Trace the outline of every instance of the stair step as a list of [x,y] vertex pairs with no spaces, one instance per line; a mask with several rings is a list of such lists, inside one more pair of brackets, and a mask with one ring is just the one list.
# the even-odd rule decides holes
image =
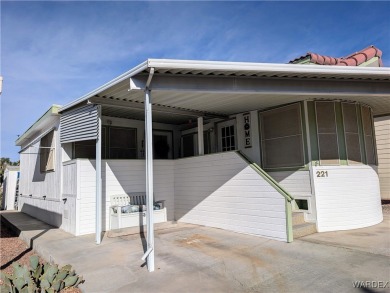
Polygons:
[[292,215],[292,224],[295,225],[304,224],[305,222],[304,217],[304,213],[302,212],[293,212]]
[[313,223],[305,223],[301,224],[293,225],[293,235],[294,239],[313,234],[317,232],[316,227],[317,226]]

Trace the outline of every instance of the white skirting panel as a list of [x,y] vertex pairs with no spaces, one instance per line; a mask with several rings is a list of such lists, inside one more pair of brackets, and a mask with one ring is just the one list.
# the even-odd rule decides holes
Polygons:
[[[102,192],[103,200],[102,204],[103,230],[109,230],[109,207],[111,206],[110,199],[111,195],[121,194],[135,192],[145,192],[145,160],[102,160]],[[82,160],[77,160],[79,165],[78,186],[77,202],[78,207],[77,214],[79,229],[76,235],[81,235],[95,233],[95,208],[96,204],[95,197],[96,182],[95,173],[95,160],[80,159]],[[165,206],[167,209],[167,216],[168,220],[174,220],[174,160],[154,160],[154,198],[156,201],[161,200],[165,200]]]
[[240,157],[234,152],[228,152],[176,160],[175,165],[175,219],[181,222],[220,228],[236,232],[261,236],[282,241],[287,241],[285,199],[274,188],[257,173]]
[[316,194],[317,216],[317,232],[344,230],[360,228],[371,226],[380,223],[383,219],[381,206],[379,181],[377,173],[372,167],[364,165],[357,166],[331,166],[313,167],[313,171]]

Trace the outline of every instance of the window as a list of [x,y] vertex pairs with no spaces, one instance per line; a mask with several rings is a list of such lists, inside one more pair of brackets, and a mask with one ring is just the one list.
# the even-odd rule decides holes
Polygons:
[[109,127],[109,159],[137,159],[137,138],[136,129],[132,128]]
[[235,144],[235,134],[234,125],[228,125],[230,126],[222,127],[221,130],[221,136],[222,150],[223,152],[228,151],[234,150],[236,149]]
[[356,104],[346,103],[342,103],[343,120],[344,124],[345,138],[347,157],[349,164],[360,163],[362,162],[361,158],[360,145],[358,124],[358,120],[356,108]]
[[295,104],[267,111],[260,113],[262,137],[261,141],[262,145],[262,158],[264,168],[297,167],[304,166],[304,152],[300,103]]
[[40,171],[43,172],[54,171],[55,157],[55,148],[54,129],[47,134],[43,137],[41,138],[40,145],[39,156],[40,154]]
[[[181,156],[184,157],[188,157],[195,156],[198,152],[198,133],[190,133],[192,134],[188,134],[182,135],[181,140]],[[210,154],[211,152],[211,136],[210,131],[207,130],[203,132],[204,146],[204,154]]]
[[[102,126],[102,159],[137,159],[137,136],[136,129],[132,128],[114,127]],[[74,158],[87,158],[92,159],[96,158],[96,140],[88,140],[84,141],[74,142]]]
[[370,108],[364,106],[361,108],[364,137],[365,148],[367,164],[370,165],[375,165],[376,163],[376,158],[374,146],[374,136],[372,124],[372,117]]
[[[96,150],[96,140],[88,140],[84,141],[79,141],[74,143],[74,158],[88,158],[92,159],[96,158],[95,154]],[[103,157],[103,152],[102,154],[102,159]]]
[[[96,140],[84,140],[86,141],[82,141],[74,142],[74,153],[73,158],[84,158],[95,159],[96,157]],[[102,129],[102,159],[106,159],[107,157],[107,145],[106,141],[107,131],[107,127],[103,126]]]
[[315,102],[316,107],[317,127],[318,138],[319,156],[321,165],[339,165],[339,156],[338,143],[336,121],[335,110],[335,106],[334,102]]

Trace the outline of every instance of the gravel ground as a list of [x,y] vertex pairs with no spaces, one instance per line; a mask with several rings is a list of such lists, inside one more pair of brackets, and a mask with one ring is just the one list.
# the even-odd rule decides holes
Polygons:
[[[22,265],[29,265],[29,260],[30,256],[36,254],[24,241],[18,238],[16,234],[0,221],[1,222],[0,229],[0,270],[11,275],[13,271],[12,263],[16,261]],[[82,291],[78,288],[69,288],[60,292],[63,293],[81,293]],[[40,263],[44,262],[40,257]]]
[[12,262],[17,261],[21,264],[24,265],[24,264],[28,265],[30,256],[34,254],[34,251],[30,249],[28,245],[23,241],[17,237],[13,231],[12,231],[1,222],[0,231],[1,235],[0,240],[1,256],[0,263],[2,272],[13,274]]

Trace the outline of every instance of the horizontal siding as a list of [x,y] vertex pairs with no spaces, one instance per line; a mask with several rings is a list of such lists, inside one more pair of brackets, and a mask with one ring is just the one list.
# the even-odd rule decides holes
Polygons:
[[268,172],[269,175],[274,178],[274,180],[278,182],[281,186],[293,196],[311,196],[311,188],[310,175],[309,171],[280,171],[276,172]]
[[21,196],[18,199],[18,204],[19,210],[34,217],[38,219],[54,226],[63,228],[62,225],[63,204],[62,201],[52,201],[46,200],[39,198],[32,198]]
[[[112,195],[133,192],[145,192],[145,160],[102,160],[102,187],[103,205],[102,209],[103,213],[103,230],[109,230],[109,218],[110,196]],[[80,211],[80,234],[87,234],[95,232],[95,187],[95,172],[94,161],[84,160],[79,160],[80,168],[80,201],[79,205]],[[167,214],[168,220],[174,220],[174,160],[156,160],[154,163],[154,194],[155,200],[165,200],[165,205],[167,209]]]
[[378,160],[378,173],[380,182],[380,186],[381,198],[384,199],[390,200],[390,116],[385,116],[374,119],[376,139]]
[[177,160],[175,164],[175,217],[178,221],[195,224],[215,227],[242,233],[251,234],[286,241],[286,225],[285,202],[283,197],[235,153],[231,152]]
[[383,219],[380,198],[379,180],[375,170],[368,166],[331,166],[327,167],[313,167],[314,175],[318,171],[327,171],[329,177],[314,177],[314,181],[316,188],[317,228],[319,232],[328,231],[345,230],[365,227],[380,223]]
[[[49,172],[41,173],[40,168],[40,156],[39,154],[40,140],[23,150],[20,154],[20,169],[19,194],[24,196],[19,197],[18,202],[18,209],[30,215],[48,223],[54,226],[63,228],[62,223],[63,202],[61,200],[61,175],[62,167],[61,154],[62,150],[59,138],[59,131],[55,131],[54,137],[55,141],[55,170]],[[58,129],[59,125],[59,119],[47,128],[49,129],[53,128]],[[34,141],[37,138],[33,137],[30,141]],[[36,198],[25,197],[31,195]],[[47,201],[42,198],[46,196]]]
[[272,177],[290,194],[297,199],[305,199],[308,201],[309,207],[305,214],[305,218],[307,221],[316,222],[316,206],[315,199],[312,195],[312,190],[311,186],[310,173],[308,170],[300,170],[298,171],[285,171],[269,172],[268,174]]

